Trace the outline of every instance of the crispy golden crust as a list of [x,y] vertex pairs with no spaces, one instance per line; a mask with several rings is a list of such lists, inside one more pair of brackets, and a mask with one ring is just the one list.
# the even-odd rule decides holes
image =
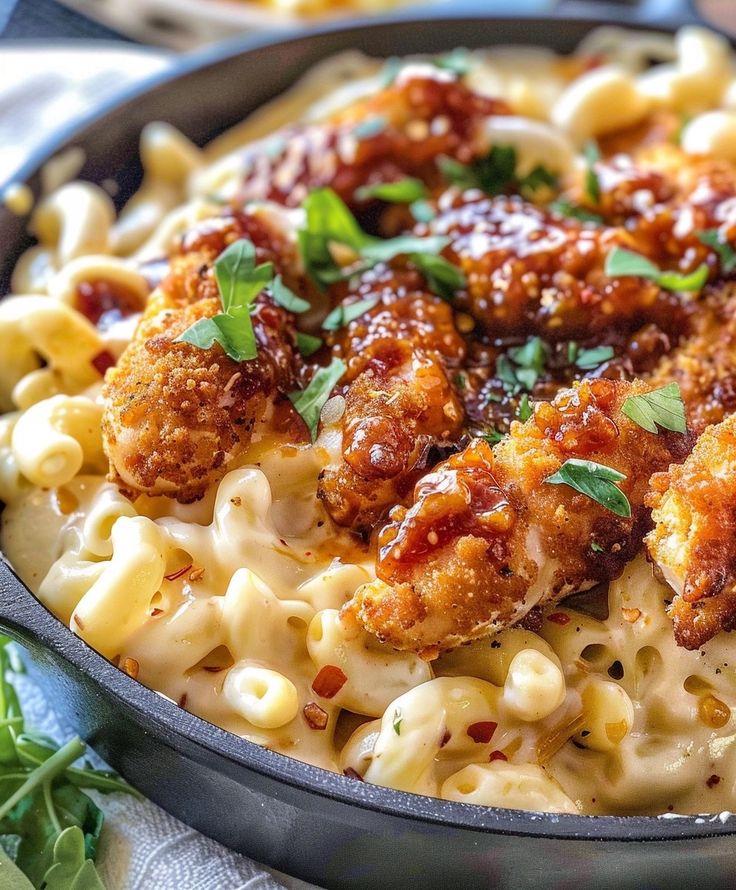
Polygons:
[[392,84],[372,97],[354,104],[326,123],[292,128],[247,147],[243,156],[245,175],[238,201],[268,199],[290,206],[298,206],[310,190],[322,186],[330,186],[347,202],[354,203],[356,189],[365,184],[398,180],[410,174],[432,184],[440,180],[435,161],[441,154],[466,162],[471,160],[486,143],[478,143],[478,124],[490,115],[509,114],[505,102],[476,95],[451,75],[437,71],[435,75],[401,76]]
[[671,609],[677,643],[688,649],[697,649],[721,630],[731,630],[736,624],[736,414],[726,420],[705,430],[685,462],[653,477],[651,494],[648,499],[656,525],[646,540],[650,555],[676,593]]
[[170,274],[151,296],[135,335],[116,367],[108,372],[104,389],[103,439],[111,467],[111,477],[131,498],[142,492],[152,495],[163,494],[187,503],[200,497],[208,486],[224,475],[229,464],[246,448],[257,424],[264,422],[268,405],[291,387],[297,367],[290,316],[262,295],[252,318],[259,349],[257,359],[236,364],[216,343],[207,351],[175,339],[194,322],[223,311],[206,252],[173,259]]
[[[650,475],[687,455],[690,437],[672,433],[648,434],[619,411],[626,397],[650,390],[643,382],[594,380],[559,394],[554,402],[537,404],[533,417],[524,424],[513,423],[510,436],[492,450],[478,441],[461,453],[450,458],[417,484],[411,508],[397,507],[379,537],[378,582],[363,587],[345,608],[345,614],[397,648],[433,653],[508,625],[536,605],[617,576],[639,547],[650,518],[644,502]],[[627,478],[619,484],[631,503],[631,518],[618,517],[596,502],[566,486],[544,483],[569,458],[584,458],[621,471]]]

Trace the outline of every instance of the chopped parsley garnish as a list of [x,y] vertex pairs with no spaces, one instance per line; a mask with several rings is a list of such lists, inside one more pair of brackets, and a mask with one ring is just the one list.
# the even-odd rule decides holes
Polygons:
[[175,342],[185,342],[203,349],[210,349],[216,341],[231,359],[238,362],[254,359],[257,354],[257,344],[251,317],[257,297],[264,289],[268,289],[275,302],[292,312],[299,313],[307,311],[310,307],[307,301],[298,296],[285,285],[280,275],[275,275],[273,264],[269,262],[256,265],[256,250],[253,244],[245,239],[240,239],[229,246],[214,263],[214,272],[224,312],[211,317],[198,320],[180,335]]
[[[450,242],[446,236],[426,236],[403,235],[388,239],[375,238],[363,231],[342,199],[330,188],[321,188],[310,193],[303,205],[307,216],[307,227],[299,232],[300,251],[307,271],[314,281],[323,288],[367,269],[382,261],[386,261],[405,254],[425,275],[430,288],[437,286],[439,295],[446,298],[452,285],[462,286],[464,277],[459,269],[437,255]],[[330,249],[331,243],[347,246],[356,255],[356,261],[345,269],[336,263]]]
[[459,372],[454,376],[453,381],[457,388],[461,390],[465,390],[467,386],[467,378],[463,373]]
[[403,717],[401,708],[395,708],[392,720],[392,725],[393,729],[397,736],[400,736],[401,732],[401,725],[403,721]]
[[530,404],[528,394],[524,393],[521,397],[517,411],[518,419],[522,422],[526,422],[533,414],[533,410]]
[[658,266],[640,254],[615,246],[607,256],[605,266],[605,274],[611,277],[618,277],[635,276],[651,280],[666,290],[694,292],[699,290],[703,287],[707,280],[709,272],[707,264],[703,263],[693,272],[685,274],[667,270],[660,270]]
[[679,385],[675,382],[644,394],[628,397],[624,402],[621,408],[622,412],[639,426],[649,432],[658,433],[658,427],[680,433],[686,433],[687,429],[684,403],[681,396]]
[[595,141],[591,140],[583,146],[583,155],[586,161],[585,192],[586,197],[594,204],[599,204],[601,197],[601,190],[599,178],[595,170],[595,166],[601,159],[599,148]]
[[438,68],[449,71],[460,77],[467,75],[472,67],[472,61],[469,51],[465,48],[457,48],[449,52],[436,56],[432,61],[433,65]]
[[627,497],[614,483],[625,480],[626,476],[614,469],[589,460],[567,459],[557,472],[543,480],[550,484],[564,484],[585,495],[616,515],[626,518],[631,517],[631,507]]
[[296,336],[297,347],[302,357],[306,358],[312,355],[320,349],[323,344],[321,338],[308,334],[297,331]]
[[604,548],[599,544],[595,541],[592,541],[590,545],[590,549],[594,552],[596,553],[600,553],[604,551]]
[[411,203],[409,208],[412,215],[417,222],[422,222],[427,223],[433,220],[436,215],[436,211],[430,202],[424,199],[420,199]]
[[506,354],[499,356],[496,363],[496,375],[509,395],[515,395],[522,391],[531,392],[544,370],[547,357],[547,350],[541,338],[534,336],[528,340],[526,344],[508,350]]
[[514,147],[509,145],[497,145],[492,148],[487,156],[479,159],[468,165],[463,164],[452,158],[442,157],[438,159],[438,166],[450,183],[463,190],[478,189],[490,195],[498,195],[510,189],[517,191],[526,196],[530,196],[543,186],[553,188],[557,185],[557,178],[543,165],[537,165],[529,173],[522,177],[517,176],[517,153]]
[[316,440],[321,410],[330,395],[331,391],[346,371],[346,364],[338,358],[333,358],[329,366],[318,369],[305,389],[293,392],[289,396],[290,401],[305,423],[309,431],[312,443]]
[[322,325],[323,330],[334,331],[340,329],[359,317],[363,314],[376,306],[379,302],[379,297],[359,301],[346,305],[339,305],[327,315]]
[[404,203],[408,204],[427,198],[428,194],[424,183],[419,179],[409,177],[396,181],[379,183],[363,186],[356,190],[355,197],[362,201],[374,198],[391,203]]
[[494,427],[488,427],[477,434],[477,438],[482,438],[492,446],[496,444],[505,438],[505,434]]
[[377,117],[369,118],[357,124],[352,131],[355,136],[359,139],[369,139],[378,135],[386,129],[388,122],[386,118],[377,115]]
[[698,237],[700,241],[707,246],[712,248],[718,255],[720,260],[721,269],[724,274],[730,274],[736,271],[736,252],[727,241],[721,240],[720,234],[718,229],[712,229],[701,232]]
[[585,349],[580,350],[577,344],[572,340],[568,345],[568,359],[570,363],[582,370],[592,370],[614,357],[614,349],[610,346],[602,346]]
[[604,224],[604,219],[599,215],[591,212],[581,207],[576,206],[565,200],[559,200],[549,204],[549,210],[561,216],[576,219],[583,222],[589,222],[593,224],[600,225]]

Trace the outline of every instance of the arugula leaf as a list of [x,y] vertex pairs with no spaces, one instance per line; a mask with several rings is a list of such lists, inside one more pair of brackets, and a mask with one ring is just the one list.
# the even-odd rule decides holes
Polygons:
[[340,329],[359,317],[363,314],[376,306],[381,301],[377,297],[363,300],[346,305],[342,304],[338,306],[327,315],[322,325],[323,330],[334,331]]
[[257,355],[257,344],[249,313],[241,315],[219,314],[212,317],[198,320],[177,338],[177,342],[185,342],[203,349],[210,349],[215,342],[219,343],[230,358],[237,362],[254,359]]
[[2,847],[0,847],[0,890],[34,890],[33,885],[15,864]]
[[681,395],[679,385],[674,382],[665,386],[641,395],[629,396],[624,402],[621,408],[622,412],[639,426],[651,433],[659,433],[658,427],[684,434],[687,430],[685,407]]
[[270,292],[272,297],[275,302],[294,314],[299,314],[307,311],[311,308],[309,302],[300,297],[285,285],[281,276],[277,274],[270,286]]
[[[387,261],[401,255],[406,255],[417,265],[423,263],[435,273],[428,283],[432,287],[433,282],[446,289],[449,276],[442,262],[438,260],[433,264],[418,258],[438,254],[450,241],[446,236],[423,236],[405,235],[383,240],[369,235],[362,230],[346,205],[334,191],[328,188],[313,190],[305,200],[303,206],[306,211],[307,227],[298,233],[301,255],[308,273],[319,286],[324,287],[363,271],[380,262]],[[343,270],[334,260],[329,247],[333,243],[345,245],[356,254],[356,263]]]
[[610,346],[600,346],[587,349],[581,351],[577,351],[573,360],[575,365],[582,370],[592,370],[614,357],[614,349]]
[[599,147],[594,140],[590,140],[583,146],[583,154],[586,162],[585,193],[589,200],[596,205],[600,203],[601,195],[601,190],[599,178],[595,170],[595,166],[601,159]]
[[537,381],[544,370],[547,357],[547,350],[540,337],[534,336],[521,346],[509,349],[507,353],[499,356],[496,363],[496,375],[509,395],[515,395],[522,391],[532,391]]
[[301,355],[306,358],[312,355],[320,349],[323,344],[321,338],[300,332],[296,332],[296,339],[297,347]]
[[222,303],[225,313],[249,308],[259,294],[273,279],[273,263],[266,263],[256,266],[256,250],[254,245],[246,239],[240,239],[229,246],[217,259],[214,264],[214,271]]
[[518,406],[517,415],[520,422],[526,422],[533,414],[533,410],[530,403],[528,394],[524,393],[521,398]]
[[707,246],[711,247],[718,255],[721,263],[721,269],[724,274],[732,274],[736,269],[736,252],[728,242],[721,239],[719,230],[716,228],[701,232],[698,236],[700,241]]
[[67,828],[59,834],[53,847],[53,861],[43,877],[43,890],[104,890],[104,887],[94,867],[93,861],[86,857],[84,837],[80,828],[75,825]]
[[568,459],[562,465],[557,472],[543,480],[550,484],[564,484],[587,496],[616,515],[626,518],[631,517],[631,507],[627,497],[614,483],[625,480],[626,476],[612,468],[588,460]]
[[619,277],[636,276],[651,280],[666,290],[694,292],[701,289],[707,281],[709,270],[707,264],[703,263],[693,272],[685,274],[667,270],[663,271],[655,264],[642,255],[636,253],[616,246],[607,256],[605,266],[605,274],[610,277]]
[[391,203],[405,203],[410,204],[428,197],[427,189],[422,181],[411,176],[397,181],[380,183],[363,186],[356,190],[355,197],[359,200],[366,200],[374,198]]
[[457,291],[466,286],[466,278],[462,270],[439,255],[413,253],[410,257],[413,263],[423,274],[431,291],[449,302],[453,299]]
[[312,443],[316,440],[321,410],[330,395],[332,390],[347,369],[345,363],[334,356],[329,366],[321,368],[316,372],[305,389],[289,394],[289,398],[293,405],[304,421],[309,431]]
[[600,215],[593,213],[581,207],[578,207],[565,200],[559,200],[549,204],[549,210],[561,216],[576,219],[583,222],[589,222],[598,225],[602,225],[605,221]]

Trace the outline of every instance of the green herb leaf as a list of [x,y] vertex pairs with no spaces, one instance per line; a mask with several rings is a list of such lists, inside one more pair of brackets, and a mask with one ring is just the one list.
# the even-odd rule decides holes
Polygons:
[[540,189],[545,188],[553,189],[557,187],[558,183],[557,177],[547,168],[540,164],[532,168],[529,173],[518,179],[518,189],[523,194],[532,195]]
[[599,148],[596,142],[592,140],[586,143],[583,148],[583,154],[586,162],[585,193],[589,200],[596,205],[600,203],[601,195],[601,189],[599,179],[594,167],[601,160]]
[[700,241],[707,246],[711,247],[719,256],[722,272],[727,275],[736,271],[736,252],[728,242],[721,239],[720,234],[718,229],[712,229],[701,232],[698,236]]
[[678,383],[674,382],[644,394],[628,397],[624,402],[621,408],[622,412],[639,426],[651,433],[658,433],[658,427],[684,434],[687,430],[685,408]]
[[515,395],[522,391],[532,391],[538,379],[544,370],[547,357],[547,349],[542,340],[537,335],[528,340],[526,344],[509,349],[507,353],[498,357],[496,364],[496,375],[509,395]]
[[613,483],[625,480],[626,476],[612,468],[587,460],[569,459],[562,464],[557,472],[543,480],[550,484],[564,484],[585,495],[618,516],[629,518],[631,514],[631,507],[626,495]]
[[4,850],[0,846],[0,890],[34,890],[33,885],[19,868],[15,864]]
[[575,365],[582,370],[592,370],[614,357],[614,349],[610,346],[601,346],[577,351],[574,360]]
[[321,410],[330,395],[332,390],[347,369],[345,363],[337,358],[333,358],[329,366],[319,369],[305,389],[291,393],[289,398],[295,409],[301,416],[308,428],[312,443],[316,440]]
[[364,186],[356,190],[355,197],[362,201],[374,198],[391,203],[404,203],[409,204],[428,197],[427,189],[422,181],[411,176],[397,181],[381,183]]
[[533,414],[533,410],[530,404],[528,394],[524,393],[521,397],[518,408],[517,413],[518,418],[522,423],[527,421]]
[[611,277],[637,276],[654,281],[662,288],[674,291],[686,291],[690,292],[700,290],[706,282],[709,274],[708,266],[704,263],[691,273],[684,274],[673,271],[663,271],[651,261],[637,253],[615,246],[607,256],[605,266],[605,274]]
[[591,551],[596,552],[594,553],[599,553],[603,552],[604,548],[599,544],[595,541],[591,541],[590,547]]
[[348,324],[373,308],[380,302],[379,298],[370,298],[346,305],[342,304],[338,306],[328,314],[323,323],[322,328],[329,331],[334,331],[346,326]]
[[401,725],[403,721],[403,717],[401,708],[396,708],[393,715],[392,722],[392,726],[394,731],[397,736],[401,736]]
[[493,446],[505,438],[505,434],[494,427],[487,427],[486,429],[479,433],[477,437],[485,440],[489,445]]
[[274,274],[273,263],[266,263],[256,266],[256,250],[253,244],[245,239],[240,239],[229,246],[214,263],[214,271],[224,311],[227,315],[238,310],[249,309],[261,291],[272,282]]
[[578,207],[565,200],[559,200],[549,204],[549,210],[560,216],[576,219],[583,222],[589,222],[596,225],[602,225],[604,222],[604,218],[581,207]]
[[433,220],[436,216],[436,212],[430,201],[420,199],[412,203],[409,208],[412,215],[417,222],[427,223]]
[[486,157],[477,160],[468,166],[450,158],[440,157],[437,163],[445,178],[452,184],[463,190],[472,189],[479,189],[490,195],[498,195],[517,182],[516,175],[517,154],[513,146],[494,146]]
[[271,296],[275,302],[292,313],[299,314],[307,311],[311,308],[309,302],[300,297],[285,285],[280,275],[277,275],[270,286]]
[[451,301],[455,296],[456,292],[466,286],[466,279],[462,270],[441,256],[424,253],[413,253],[410,258],[414,264],[423,274],[431,291],[447,301]]
[[397,57],[389,57],[384,64],[380,77],[379,88],[384,89],[390,87],[396,79],[403,66],[403,62],[401,58]]
[[440,69],[449,71],[460,77],[467,75],[472,67],[472,62],[469,51],[465,48],[457,48],[449,52],[438,56],[433,59],[433,64]]
[[211,348],[215,342],[219,343],[230,358],[237,362],[253,359],[257,354],[257,345],[250,315],[246,312],[238,315],[219,314],[211,318],[200,319],[178,337],[176,342],[185,342],[203,349]]
[[321,338],[297,331],[296,336],[297,347],[301,355],[306,358],[312,355],[320,349],[323,344],[323,342]]
[[86,857],[84,836],[80,828],[74,825],[61,832],[56,839],[53,849],[53,860],[43,879],[44,890],[106,890],[97,873],[92,860]]
[[386,129],[388,122],[386,118],[381,116],[377,116],[365,120],[356,125],[353,129],[353,133],[357,138],[362,140],[372,138],[378,135]]

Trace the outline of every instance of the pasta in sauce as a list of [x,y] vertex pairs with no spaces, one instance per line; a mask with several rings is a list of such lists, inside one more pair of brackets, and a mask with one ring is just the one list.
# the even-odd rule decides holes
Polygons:
[[[24,582],[89,645],[180,706],[257,744],[363,781],[454,801],[559,813],[618,814],[713,812],[734,808],[736,665],[730,654],[731,586],[711,579],[731,570],[729,545],[716,546],[686,479],[728,478],[728,459],[712,470],[713,451],[730,458],[734,347],[722,339],[717,366],[701,367],[713,330],[728,338],[736,191],[736,80],[729,46],[712,32],[687,27],[674,39],[602,29],[568,59],[534,48],[502,48],[385,63],[350,53],[322,63],[290,92],[201,150],[167,124],[151,123],[142,133],[143,186],[116,217],[110,198],[99,186],[73,180],[42,198],[29,219],[38,242],[15,265],[12,295],[0,301],[0,488],[3,551]],[[586,463],[596,485],[569,474]],[[712,555],[701,565],[700,534]],[[704,571],[711,586],[694,594]]]

